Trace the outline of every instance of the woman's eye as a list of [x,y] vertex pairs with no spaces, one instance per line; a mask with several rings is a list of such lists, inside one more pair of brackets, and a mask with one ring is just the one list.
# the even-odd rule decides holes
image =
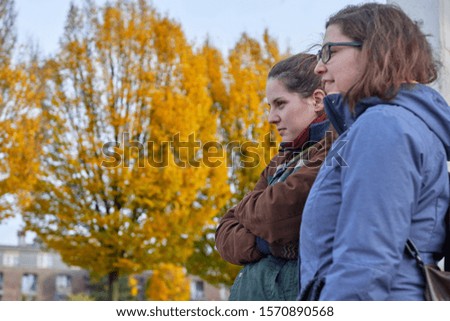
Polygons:
[[337,50],[332,49],[330,49],[329,53],[332,54],[338,51],[335,51]]

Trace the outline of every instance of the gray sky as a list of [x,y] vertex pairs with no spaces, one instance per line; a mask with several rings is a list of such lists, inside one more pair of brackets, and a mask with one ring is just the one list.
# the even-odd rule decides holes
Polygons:
[[[233,47],[242,32],[246,32],[254,37],[261,37],[264,29],[268,28],[271,35],[276,38],[283,49],[289,46],[295,51],[304,50],[311,45],[321,41],[324,24],[328,16],[348,4],[367,2],[362,0],[149,0],[157,10],[180,22],[189,40],[200,45],[208,34],[214,45],[224,51]],[[85,0],[15,0],[18,13],[18,21],[19,41],[24,42],[30,39],[39,43],[41,49],[47,54],[54,52],[57,48],[59,39],[62,34],[65,20],[71,2],[82,4]],[[99,4],[104,4],[108,0],[94,0]]]
[[[356,0],[151,0],[156,9],[174,19],[181,24],[188,39],[195,44],[201,44],[208,35],[211,42],[225,53],[234,46],[242,32],[246,32],[251,36],[260,39],[266,27],[272,37],[276,38],[282,50],[289,48],[294,52],[305,50],[311,46],[321,42],[325,22],[328,16],[342,8],[347,4],[354,4],[368,1]],[[15,0],[18,14],[17,19],[18,43],[34,42],[45,55],[50,55],[58,49],[58,41],[62,34],[67,13],[71,2],[82,4],[84,0]],[[17,245],[17,232],[22,223],[19,217],[0,224],[0,244]],[[104,4],[107,0],[95,0],[99,4]]]

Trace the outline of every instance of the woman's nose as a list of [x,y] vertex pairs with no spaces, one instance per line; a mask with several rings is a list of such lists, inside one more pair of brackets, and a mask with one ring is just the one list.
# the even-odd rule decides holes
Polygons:
[[326,69],[326,66],[320,59],[315,67],[314,72],[314,73],[318,75],[321,75],[325,73]]
[[280,121],[280,117],[279,116],[276,112],[275,110],[274,112],[274,108],[271,108],[269,112],[268,118],[268,122],[272,124],[275,123],[279,122]]

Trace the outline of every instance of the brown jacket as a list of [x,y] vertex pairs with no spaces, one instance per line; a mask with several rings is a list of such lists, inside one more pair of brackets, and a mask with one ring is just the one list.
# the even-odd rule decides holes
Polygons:
[[216,232],[216,247],[223,259],[233,264],[242,265],[260,260],[265,255],[258,250],[256,243],[256,237],[260,237],[269,243],[271,250],[275,251],[287,244],[292,243],[298,244],[302,211],[311,187],[316,177],[320,167],[335,137],[334,133],[327,132],[326,137],[309,148],[304,158],[305,164],[296,172],[287,177],[285,181],[269,186],[268,181],[274,174],[278,165],[288,162],[294,155],[293,151],[281,152],[271,160],[270,164],[262,173],[253,191],[249,193],[234,207],[229,210],[221,220]]

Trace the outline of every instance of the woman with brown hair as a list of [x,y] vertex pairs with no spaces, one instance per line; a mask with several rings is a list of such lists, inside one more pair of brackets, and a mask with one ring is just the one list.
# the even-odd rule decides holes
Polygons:
[[244,266],[231,289],[230,300],[295,300],[298,293],[298,267],[297,263],[299,230],[303,206],[320,166],[331,143],[331,133],[328,142],[324,141],[325,134],[330,126],[323,109],[323,98],[325,94],[321,87],[320,77],[314,74],[316,59],[314,55],[300,53],[275,64],[269,72],[266,89],[267,101],[270,107],[268,121],[276,127],[282,139],[279,152],[263,172],[253,191],[249,193],[234,207],[230,209],[222,219],[216,233],[216,247],[223,258],[231,263]]
[[[404,250],[408,239],[414,242],[426,264],[436,264],[440,258],[445,236],[444,218],[450,198],[447,162],[450,158],[450,109],[440,94],[426,85],[437,79],[437,70],[429,43],[417,24],[395,5],[371,3],[345,8],[328,19],[322,47],[317,56],[318,60],[315,72],[322,77],[322,82],[328,94],[324,101],[327,115],[340,136],[335,145],[339,150],[332,148],[319,173],[305,206],[300,234],[300,300],[423,300],[425,285],[421,270],[414,258]],[[340,162],[331,160],[338,152]]]

